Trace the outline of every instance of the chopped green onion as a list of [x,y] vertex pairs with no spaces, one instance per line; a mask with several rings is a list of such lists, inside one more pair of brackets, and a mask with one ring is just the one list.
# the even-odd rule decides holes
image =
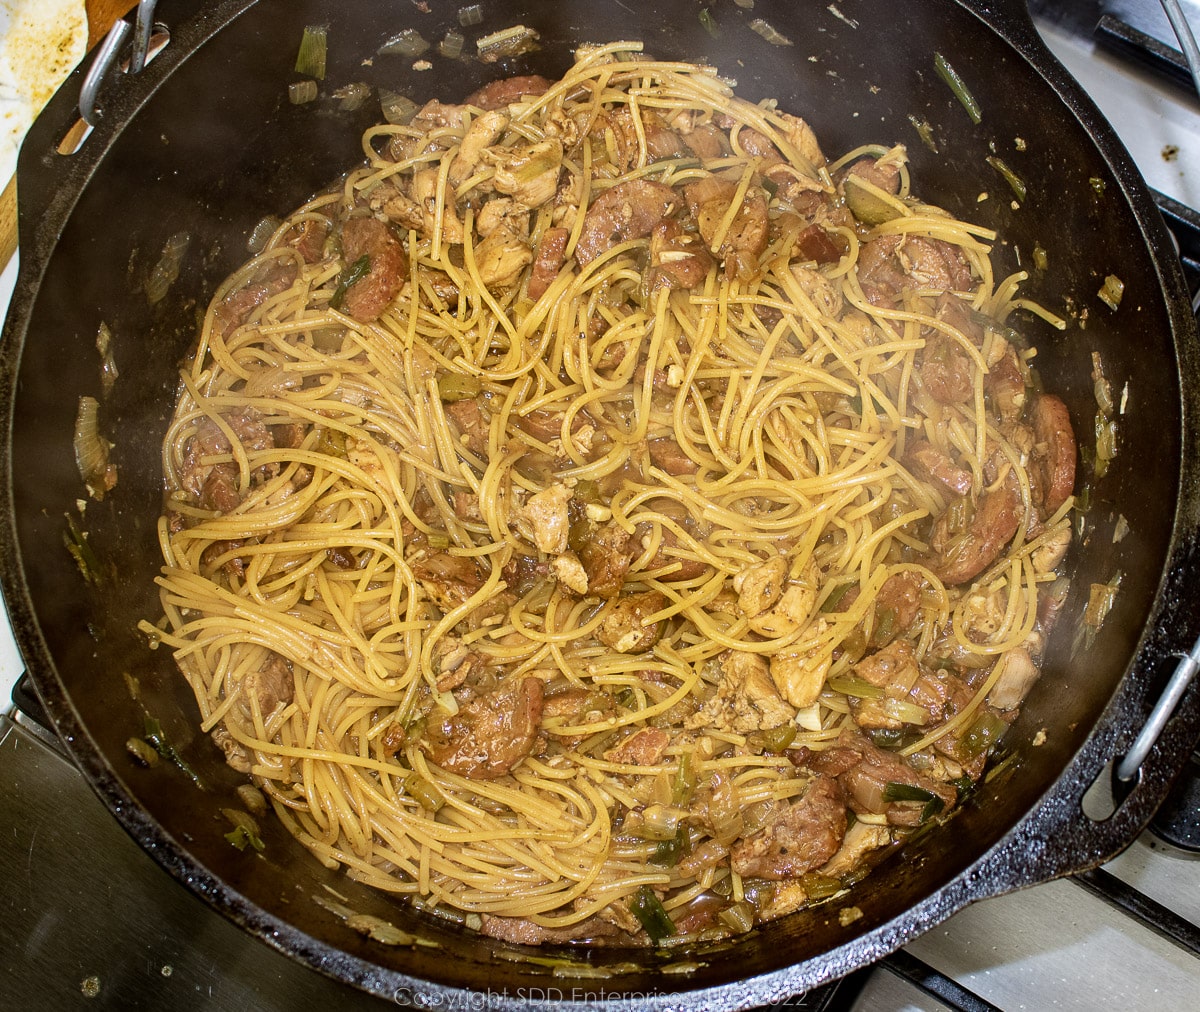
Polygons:
[[691,852],[691,839],[686,825],[680,824],[674,836],[669,839],[658,841],[654,852],[649,859],[650,863],[663,867],[674,867],[682,856]]
[[142,739],[131,737],[126,741],[126,749],[138,765],[147,768],[157,766],[159,759],[159,755],[151,745]]
[[1103,478],[1107,472],[1109,464],[1117,454],[1117,424],[1115,419],[1106,418],[1100,411],[1095,414],[1095,461],[1093,470],[1096,477]]
[[895,609],[891,608],[885,608],[879,615],[875,630],[874,638],[878,641],[886,641],[892,634],[894,630],[896,615]]
[[835,611],[838,605],[855,584],[854,582],[847,582],[835,588],[829,595],[819,608],[822,613],[827,613]]
[[1089,185],[1095,194],[1099,197],[1104,197],[1106,190],[1106,182],[1102,179],[1098,177],[1089,177]]
[[928,723],[930,716],[927,709],[904,699],[884,698],[883,703],[883,711],[888,717],[905,723],[921,725]]
[[445,550],[449,548],[451,544],[451,540],[448,534],[442,532],[434,531],[429,533],[426,537],[427,542],[430,547],[439,550]]
[[640,817],[640,823],[635,830],[643,839],[659,841],[668,841],[676,838],[684,816],[686,816],[686,810],[677,807],[653,804],[635,814]]
[[718,915],[719,919],[728,927],[736,933],[746,933],[752,929],[754,922],[754,909],[752,905],[744,900],[721,910]]
[[319,93],[317,81],[310,79],[288,84],[288,98],[290,103],[294,105],[306,104],[316,100]]
[[812,901],[820,901],[832,897],[843,890],[843,883],[838,879],[812,871],[800,875],[800,883],[807,898]]
[[144,723],[144,740],[163,758],[171,762],[191,779],[198,786],[202,786],[198,776],[168,741],[158,720],[147,714]]
[[985,160],[990,165],[1003,177],[1013,191],[1019,201],[1024,202],[1027,195],[1027,186],[1004,161],[996,156],[989,155]]
[[789,747],[796,737],[797,729],[793,723],[785,723],[773,728],[758,730],[747,735],[747,745],[760,747],[762,751],[774,753],[781,753]]
[[780,46],[789,46],[793,45],[792,41],[783,35],[763,19],[757,18],[749,21],[749,28],[771,45]]
[[405,778],[404,782],[407,793],[425,809],[430,812],[436,812],[444,805],[444,798],[433,784],[424,778],[416,774],[410,774]]
[[82,530],[70,514],[66,514],[67,529],[63,534],[63,541],[85,580],[89,583],[97,585],[103,581],[103,572],[100,562],[88,542],[86,532]]
[[324,80],[326,69],[328,25],[309,25],[304,28],[295,66],[296,73],[319,80]]
[[933,134],[933,128],[927,119],[918,117],[910,113],[908,117],[909,121],[916,131],[923,144],[934,154],[940,153]]
[[1089,599],[1084,614],[1084,622],[1093,629],[1098,630],[1103,624],[1115,602],[1116,595],[1124,575],[1119,570],[1109,582],[1100,584],[1092,584],[1089,589]]
[[448,373],[438,377],[438,390],[440,399],[444,402],[451,403],[476,398],[482,390],[482,382],[478,376],[458,373]]
[[958,800],[960,803],[972,794],[976,788],[976,784],[968,774],[963,775],[949,782],[955,787],[958,795]]
[[490,63],[508,57],[514,57],[536,49],[536,42],[539,37],[537,32],[522,25],[518,25],[490,34],[476,41],[478,58],[481,62]]
[[696,786],[696,778],[691,752],[685,752],[680,757],[678,770],[672,784],[672,804],[678,806],[686,805],[690,800]]
[[711,37],[716,38],[719,36],[720,30],[717,23],[710,12],[709,8],[705,7],[700,10],[699,15],[700,24]]
[[960,741],[960,746],[970,757],[976,757],[993,748],[1008,726],[1004,720],[992,712],[985,710],[978,715]]
[[945,806],[943,800],[939,797],[935,796],[923,807],[919,819],[919,824],[924,824],[937,815],[941,813]]
[[933,792],[921,787],[901,782],[890,782],[885,785],[881,796],[885,802],[905,802],[909,801],[928,802],[938,797]]
[[675,926],[659,899],[648,885],[641,885],[630,900],[629,907],[654,944],[661,940],[675,933]]
[[977,125],[981,122],[982,112],[978,103],[972,95],[961,77],[941,53],[935,53],[934,64],[937,72],[963,106],[972,122]]
[[859,698],[879,699],[884,697],[884,690],[862,679],[844,675],[827,680],[827,685],[833,690],[842,694]]
[[1098,297],[1114,312],[1120,305],[1124,290],[1124,283],[1118,276],[1111,274],[1106,276],[1103,284],[1098,293]]
[[1032,253],[1033,262],[1035,269],[1042,271],[1046,270],[1048,266],[1048,253],[1039,243],[1034,246]]
[[370,272],[370,258],[368,254],[363,254],[342,272],[337,286],[329,302],[330,307],[334,309],[340,309],[343,303],[348,289],[355,284],[363,279]]

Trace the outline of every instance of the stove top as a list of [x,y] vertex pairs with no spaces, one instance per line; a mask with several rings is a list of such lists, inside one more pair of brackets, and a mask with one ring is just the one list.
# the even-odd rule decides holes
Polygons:
[[[24,713],[0,714],[0,779],[5,795],[0,820],[0,958],[6,1007],[66,1008],[78,1004],[134,1010],[177,1006],[209,1010],[282,1010],[311,1004],[331,1010],[399,1005],[447,1008],[445,996],[411,993],[389,1004],[340,985],[248,938],[172,880],[116,824],[36,719],[37,703],[16,689]],[[973,905],[880,963],[788,1003],[806,1009],[916,1010],[1025,1008],[1157,1010],[1194,1007],[1200,987],[1200,860],[1180,848],[1200,843],[1200,778],[1185,778],[1149,832],[1105,868]],[[1200,207],[1200,104],[1180,69],[1173,36],[1156,0],[1030,0],[1043,38],[1108,116],[1153,189],[1178,240],[1193,292],[1200,290],[1200,216],[1188,209]],[[0,621],[0,700],[21,674],[21,662],[6,622]],[[15,280],[15,263],[0,274],[0,304],[6,305]],[[529,1009],[549,1008],[554,995],[530,995]],[[1200,1],[1186,0],[1184,7],[1200,29]],[[477,996],[466,1008],[488,1008],[487,994]]]

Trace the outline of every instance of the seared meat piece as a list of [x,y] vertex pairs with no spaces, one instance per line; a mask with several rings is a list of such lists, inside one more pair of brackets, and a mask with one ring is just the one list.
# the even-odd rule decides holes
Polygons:
[[1005,347],[1002,357],[990,367],[984,378],[984,386],[991,399],[993,408],[1004,423],[1015,423],[1021,416],[1024,410],[1026,398],[1025,380],[1018,363],[1016,352],[1010,347]]
[[712,258],[698,234],[687,232],[675,219],[665,219],[656,223],[652,229],[650,247],[651,263],[650,286],[652,291],[662,287],[678,289],[691,289],[702,285],[713,263]]
[[[209,418],[201,423],[188,443],[180,473],[180,486],[198,498],[203,507],[227,514],[241,502],[241,496],[238,488],[239,472],[236,463],[204,464],[204,458],[232,453],[232,446],[223,430]],[[272,428],[263,423],[257,411],[247,407],[222,416],[233,431],[246,453],[272,449],[275,445]],[[279,472],[277,463],[256,469],[255,477],[270,477]]]
[[697,126],[689,132],[681,134],[681,141],[700,159],[712,159],[719,158],[731,151],[726,133],[714,124],[710,123],[705,123]]
[[690,458],[674,438],[668,437],[660,437],[648,441],[647,445],[650,458],[654,465],[669,474],[675,476],[695,474],[698,469],[697,463]]
[[294,679],[290,663],[279,654],[271,652],[258,670],[248,673],[243,680],[241,706],[248,719],[253,715],[252,707],[256,702],[258,711],[265,720],[277,707],[291,703],[294,693]]
[[949,519],[953,506],[937,520],[929,542],[935,556],[930,562],[930,568],[946,586],[965,583],[976,577],[993,562],[1016,533],[1023,515],[1021,498],[1011,479],[983,496],[976,507],[971,521],[963,531],[951,532]]
[[882,798],[888,784],[895,783],[921,788],[942,801],[945,810],[949,810],[957,801],[957,790],[952,786],[923,775],[911,767],[897,754],[880,749],[858,732],[843,729],[834,747],[826,751],[810,754],[805,760],[814,771],[838,778],[849,797],[851,809],[860,813],[885,814],[892,825],[912,825],[918,823],[924,802],[887,802]]
[[876,597],[876,611],[877,615],[887,610],[893,611],[893,629],[897,631],[908,630],[916,619],[920,611],[922,590],[924,583],[923,578],[911,570],[891,575],[885,582]]
[[622,587],[631,562],[629,551],[630,535],[614,521],[601,526],[580,548],[579,557],[588,577],[588,593],[603,598],[612,598],[618,595]]
[[487,458],[489,439],[490,421],[481,409],[478,401],[471,398],[443,405],[445,413],[457,428],[460,436],[466,436],[464,444],[469,451],[478,457]]
[[1037,443],[1034,453],[1034,465],[1039,473],[1042,498],[1041,510],[1047,518],[1056,511],[1073,491],[1076,463],[1076,443],[1067,406],[1058,396],[1043,394],[1038,397],[1033,406],[1033,422]]
[[347,314],[360,322],[371,322],[378,318],[399,292],[407,279],[408,261],[404,248],[385,223],[373,217],[357,217],[345,222],[342,233],[343,258],[348,268],[364,257],[368,258],[367,273],[345,290],[343,309]]
[[811,782],[799,800],[772,802],[767,825],[751,837],[737,840],[730,849],[731,868],[741,876],[777,880],[793,878],[823,865],[836,853],[845,835],[847,826],[846,805],[842,789],[836,780],[828,776],[818,775]]
[[928,332],[919,370],[926,389],[934,400],[943,405],[965,404],[970,402],[974,393],[973,362],[954,340],[941,332]]
[[970,493],[973,480],[971,472],[956,465],[951,457],[924,440],[917,439],[908,444],[905,453],[905,460],[918,473],[929,480],[939,482],[956,495],[964,496]]
[[634,939],[621,930],[617,925],[598,916],[590,917],[579,923],[562,928],[548,928],[523,918],[497,916],[485,913],[481,915],[482,922],[480,931],[483,935],[512,943],[530,945],[578,943],[595,944],[622,944],[635,943]]
[[459,606],[480,590],[486,579],[485,573],[474,559],[442,553],[436,553],[414,560],[411,564],[414,575],[434,602],[444,611],[450,611]]
[[501,109],[528,96],[538,96],[544,94],[551,84],[549,80],[539,75],[520,75],[490,82],[468,96],[464,104],[487,110]]
[[817,224],[808,225],[798,236],[794,245],[794,251],[800,257],[820,264],[837,263],[847,251],[845,238],[829,231]]
[[430,761],[451,772],[471,779],[493,780],[509,772],[532,750],[542,715],[543,683],[534,676],[507,680],[491,692],[471,698],[456,713],[432,725],[420,743]]
[[604,758],[611,762],[639,765],[655,765],[660,761],[670,741],[670,733],[657,727],[646,727],[638,730],[624,739],[616,746],[604,752]]
[[650,649],[658,640],[662,634],[664,624],[662,620],[646,625],[645,618],[665,608],[666,600],[660,591],[647,591],[619,598],[602,621],[595,634],[600,642],[620,653],[640,653]]
[[284,240],[286,244],[297,250],[306,263],[315,263],[322,259],[326,240],[331,228],[329,222],[316,219],[308,219],[290,230]]
[[649,236],[655,224],[680,209],[680,201],[674,189],[659,183],[641,178],[617,184],[598,195],[588,209],[575,252],[576,259],[582,267],[611,247],[627,240]]
[[[766,197],[760,188],[751,185],[715,253],[720,260],[727,260],[732,253],[747,267],[755,266],[759,257],[766,248],[769,236],[769,226]],[[696,219],[700,233],[706,245],[711,250],[721,224],[726,217],[737,189],[737,183],[717,177],[709,177],[683,187],[689,210]]]
[[215,327],[225,338],[248,320],[253,310],[264,303],[270,298],[288,289],[296,279],[297,271],[295,263],[274,261],[252,280],[241,288],[227,295],[215,310]]
[[552,227],[544,232],[535,251],[527,292],[530,299],[536,300],[541,297],[559,275],[565,258],[565,252],[570,233],[566,228]]
[[853,668],[856,676],[875,686],[890,689],[889,695],[901,698],[909,693],[920,674],[913,645],[909,640],[900,639],[861,659]]

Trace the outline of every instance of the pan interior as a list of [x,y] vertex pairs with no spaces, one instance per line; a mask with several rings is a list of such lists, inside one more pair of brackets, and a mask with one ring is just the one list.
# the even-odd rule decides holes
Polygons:
[[[846,928],[828,908],[800,912],[701,958],[691,975],[669,977],[672,988],[714,987],[812,960],[891,920],[956,878],[1038,803],[1088,736],[1127,670],[1168,555],[1180,459],[1180,395],[1170,318],[1144,232],[1088,132],[1023,58],[963,7],[945,1],[893,9],[866,2],[838,6],[758,2],[753,12],[722,8],[718,36],[710,37],[691,2],[628,4],[490,4],[475,35],[520,23],[540,31],[540,50],[497,66],[430,55],[430,72],[376,50],[407,26],[434,42],[458,24],[453,11],[421,15],[411,7],[302,3],[253,5],[181,64],[111,144],[65,224],[32,301],[12,397],[13,531],[31,616],[17,630],[33,673],[55,711],[77,722],[87,767],[116,805],[124,795],[143,813],[126,819],[175,871],[215,897],[232,915],[362,986],[381,988],[364,964],[478,990],[545,981],[544,970],[492,956],[501,945],[412,912],[325,869],[273,822],[264,825],[264,854],[240,853],[225,842],[224,808],[240,780],[196,726],[195,704],[165,651],[151,652],[134,626],[160,613],[153,577],[161,563],[154,531],[162,494],[159,449],[175,397],[177,371],[216,283],[247,258],[246,238],[264,214],[285,214],[360,158],[359,134],[377,107],[346,114],[331,97],[298,107],[287,102],[296,48],[304,24],[330,24],[329,71],[322,94],[358,80],[415,97],[453,101],[492,77],[515,73],[562,74],[577,42],[637,37],[656,57],[710,60],[751,100],[778,97],[780,107],[807,118],[831,155],[868,141],[908,145],[915,190],[959,216],[1000,231],[996,259],[1011,270],[1042,247],[1049,267],[1032,271],[1026,293],[1074,324],[1060,334],[1030,317],[1017,323],[1039,348],[1038,367],[1048,387],[1066,399],[1081,443],[1088,443],[1093,421],[1092,351],[1099,351],[1116,391],[1130,384],[1119,455],[1094,494],[1092,539],[1074,554],[1069,615],[1079,615],[1089,586],[1124,573],[1116,609],[1091,652],[1071,658],[1071,621],[1064,622],[1040,682],[1011,733],[1017,775],[988,784],[950,828],[863,882],[852,899],[864,917]],[[80,395],[102,397],[95,341],[101,322],[111,328],[120,376],[101,413],[120,476],[115,491],[80,514],[71,432]],[[315,901],[333,890],[353,909],[417,931],[440,948],[390,948],[362,938]],[[143,731],[144,711],[152,714],[205,786],[197,790],[169,763],[141,771],[129,763],[124,742]],[[149,305],[143,283],[169,236],[189,235],[182,274],[164,299]],[[597,964],[634,963],[619,986],[635,991],[663,990],[655,969],[676,957],[596,951],[586,957]],[[68,515],[80,521],[105,579],[87,586],[63,544]],[[934,70],[935,53],[947,55],[980,104],[983,120],[976,126]],[[1125,282],[1121,309],[1114,314],[1095,297],[1109,273]],[[984,159],[1000,155],[1028,185],[1023,202]],[[754,16],[767,21],[792,43],[772,46],[747,26]],[[813,968],[801,984],[851,967]],[[913,121],[928,124],[936,152],[923,143]],[[1131,529],[1117,544],[1110,535],[1120,515]],[[142,700],[132,701],[124,674],[137,678]],[[583,990],[613,988],[581,979]]]

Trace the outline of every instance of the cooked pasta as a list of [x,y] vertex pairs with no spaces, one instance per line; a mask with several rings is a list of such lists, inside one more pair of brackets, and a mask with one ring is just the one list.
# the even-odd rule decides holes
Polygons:
[[828,162],[808,124],[768,103],[742,102],[710,67],[647,60],[633,42],[583,48],[561,81],[517,77],[492,83],[456,106],[431,100],[406,124],[379,124],[363,136],[364,163],[282,222],[261,250],[214,293],[163,446],[162,621],[143,630],[171,650],[227,760],[260,786],[289,830],[320,859],[357,879],[515,942],[653,942],[728,934],[840,893],[926,821],[944,818],[970,789],[1033,682],[1064,583],[1054,572],[1067,547],[1076,448],[1062,401],[1036,391],[1030,349],[1008,325],[1024,275],[993,276],[990,231],[956,219],[912,192],[903,147],[864,147]]

